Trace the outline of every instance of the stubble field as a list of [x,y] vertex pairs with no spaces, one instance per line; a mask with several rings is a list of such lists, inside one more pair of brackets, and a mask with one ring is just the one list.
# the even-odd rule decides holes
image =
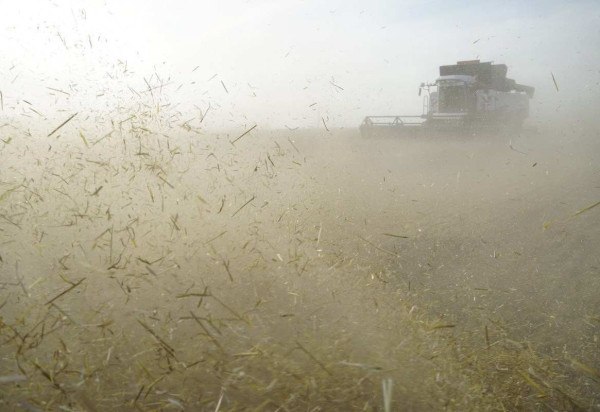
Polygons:
[[66,125],[57,136],[31,132],[14,123],[3,125],[0,157],[0,410],[224,410],[386,410],[447,410],[591,410],[600,408],[600,206],[599,142],[593,133],[582,131],[540,131],[511,136],[483,136],[362,139],[355,130],[254,130],[236,141],[242,132],[210,134],[162,121],[147,111],[121,121],[85,127],[83,122]]

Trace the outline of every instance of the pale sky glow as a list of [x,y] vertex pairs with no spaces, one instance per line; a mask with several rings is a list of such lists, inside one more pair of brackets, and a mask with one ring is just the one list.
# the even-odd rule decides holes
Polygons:
[[[218,2],[188,1],[157,2],[149,1],[50,1],[28,0],[6,3],[2,15],[0,85],[6,105],[17,107],[21,99],[31,101],[48,118],[60,109],[108,107],[115,100],[131,94],[126,85],[140,91],[146,87],[144,81],[155,73],[171,83],[162,90],[183,110],[211,107],[215,108],[206,121],[209,127],[227,127],[255,123],[275,127],[318,126],[323,116],[335,127],[353,127],[367,114],[421,113],[421,101],[416,92],[420,82],[435,80],[438,65],[476,58],[509,64],[509,78],[537,87],[531,113],[547,114],[580,103],[597,108],[600,103],[600,7],[594,2],[481,2],[467,8],[462,2],[328,1],[240,1]],[[74,84],[78,85],[68,102],[49,95],[46,86],[65,90]],[[129,75],[117,81],[107,76],[122,72],[126,61]],[[549,72],[555,73],[561,92],[556,93]]]

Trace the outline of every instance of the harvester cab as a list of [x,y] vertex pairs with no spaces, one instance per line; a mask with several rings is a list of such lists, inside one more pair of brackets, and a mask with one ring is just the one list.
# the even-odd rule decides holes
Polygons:
[[469,131],[475,129],[484,129],[501,125],[520,129],[529,111],[529,99],[533,97],[535,88],[518,84],[513,80],[506,77],[507,65],[473,60],[459,62],[455,65],[440,66],[440,75],[434,83],[422,83],[419,88],[419,97],[425,91],[423,103],[423,113],[419,115],[367,116],[360,128],[362,135],[368,137],[384,133],[401,134],[420,132],[424,130],[444,130]]

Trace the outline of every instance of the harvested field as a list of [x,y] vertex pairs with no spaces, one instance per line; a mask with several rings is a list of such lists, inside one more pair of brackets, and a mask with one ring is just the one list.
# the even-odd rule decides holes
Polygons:
[[318,410],[383,409],[382,382],[392,381],[391,402],[394,409],[544,409],[573,410],[598,408],[598,319],[599,314],[598,209],[583,210],[598,200],[598,143],[591,136],[528,134],[513,137],[510,144],[527,154],[513,151],[505,137],[479,136],[449,139],[361,139],[355,131],[255,131],[231,145],[239,134],[199,135],[163,126],[139,116],[117,130],[83,138],[73,128],[47,145],[34,144],[43,137],[16,135],[2,150],[1,303],[2,402],[6,410]]

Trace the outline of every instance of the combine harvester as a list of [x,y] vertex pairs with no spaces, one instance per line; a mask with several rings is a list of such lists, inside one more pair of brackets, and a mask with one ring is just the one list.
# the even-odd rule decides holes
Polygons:
[[455,65],[440,66],[440,77],[433,83],[428,84],[422,83],[419,89],[419,97],[424,90],[423,115],[367,116],[360,127],[361,136],[372,137],[387,135],[414,135],[426,132],[472,132],[480,130],[520,130],[529,112],[529,99],[533,97],[535,88],[519,84],[512,79],[507,78],[507,66],[503,64],[494,64],[477,60],[460,61]]

